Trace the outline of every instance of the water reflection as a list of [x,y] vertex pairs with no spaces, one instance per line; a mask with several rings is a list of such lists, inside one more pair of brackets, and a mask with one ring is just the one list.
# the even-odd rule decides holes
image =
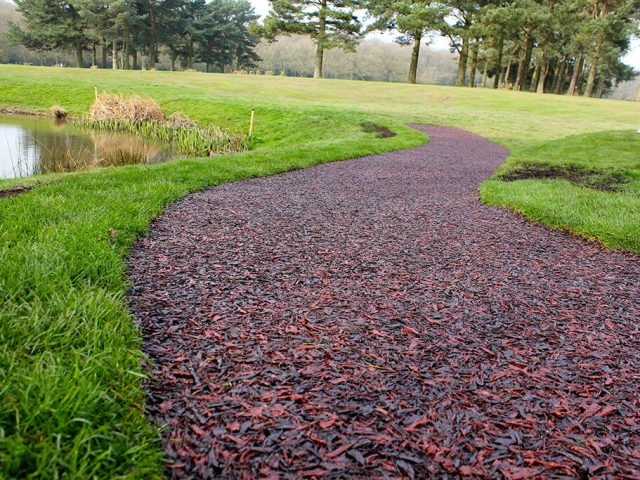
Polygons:
[[12,178],[44,173],[77,171],[97,167],[155,163],[169,160],[173,156],[170,150],[156,144],[126,135],[90,132],[83,131],[63,121],[42,118],[13,116],[0,116],[0,178]]

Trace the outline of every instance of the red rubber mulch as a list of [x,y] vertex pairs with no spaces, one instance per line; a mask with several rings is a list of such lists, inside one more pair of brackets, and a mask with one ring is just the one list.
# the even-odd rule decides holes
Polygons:
[[543,478],[640,478],[640,257],[606,250],[595,244],[531,224],[512,212],[480,204],[476,188],[507,155],[506,149],[465,131],[440,127],[416,127],[430,134],[431,143],[414,149],[330,164],[285,174],[220,186],[189,196],[168,209],[130,257],[131,305],[143,331],[145,350],[154,362],[148,409],[154,421],[167,425],[163,442],[173,476],[184,478],[456,478],[465,476],[516,479]]

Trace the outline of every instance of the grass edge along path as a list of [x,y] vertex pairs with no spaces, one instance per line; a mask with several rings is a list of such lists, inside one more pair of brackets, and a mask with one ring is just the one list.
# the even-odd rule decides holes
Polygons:
[[391,127],[400,135],[386,140],[364,134],[358,138],[272,151],[268,149],[208,159],[186,160],[159,165],[109,168],[64,175],[25,194],[0,200],[0,224],[5,225],[0,234],[0,470],[0,477],[12,478],[154,478],[163,476],[163,459],[156,431],[141,411],[143,401],[140,338],[128,312],[125,296],[128,287],[124,279],[125,259],[136,239],[147,231],[151,221],[163,211],[164,207],[189,193],[221,183],[282,172],[326,162],[418,145],[426,141],[426,135],[396,123]]
[[[557,140],[535,144],[514,151],[495,173],[480,186],[480,197],[484,203],[517,211],[531,221],[544,224],[548,227],[599,242],[608,248],[621,248],[640,254],[640,134],[633,130],[617,130],[570,136]],[[622,183],[611,191],[601,191],[561,179],[544,179],[538,178],[506,182],[500,179],[504,174],[532,163],[554,166],[590,169],[599,180],[618,180]]]

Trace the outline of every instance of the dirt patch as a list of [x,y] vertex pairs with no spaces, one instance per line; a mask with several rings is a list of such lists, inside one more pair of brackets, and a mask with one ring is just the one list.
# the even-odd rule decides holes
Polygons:
[[2,190],[0,190],[0,199],[3,198],[14,196],[24,193],[28,192],[34,188],[34,186],[28,186],[20,185],[8,189]]
[[629,181],[627,171],[615,169],[606,170],[590,169],[575,165],[555,165],[540,163],[527,163],[520,166],[516,169],[501,175],[499,179],[505,181],[513,181],[531,179],[563,179],[575,185],[587,187],[597,190],[611,192],[618,191],[620,187]]
[[388,128],[381,125],[370,122],[365,122],[361,124],[361,126],[364,132],[371,133],[375,133],[378,138],[390,138],[396,136],[396,133],[392,131]]

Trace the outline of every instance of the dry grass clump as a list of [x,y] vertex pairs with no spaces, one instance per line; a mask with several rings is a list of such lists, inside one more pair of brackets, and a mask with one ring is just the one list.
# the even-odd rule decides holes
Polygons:
[[55,105],[50,108],[50,112],[53,117],[57,119],[63,119],[67,118],[68,114],[67,110],[62,107],[58,105]]
[[93,121],[116,120],[121,120],[136,123],[150,121],[161,122],[165,120],[165,113],[155,100],[147,97],[143,97],[135,95],[126,97],[118,94],[102,93],[97,97],[92,106],[90,112],[90,119]]
[[193,128],[197,127],[196,122],[190,119],[186,114],[179,112],[175,112],[169,116],[168,121],[169,126],[176,128]]

